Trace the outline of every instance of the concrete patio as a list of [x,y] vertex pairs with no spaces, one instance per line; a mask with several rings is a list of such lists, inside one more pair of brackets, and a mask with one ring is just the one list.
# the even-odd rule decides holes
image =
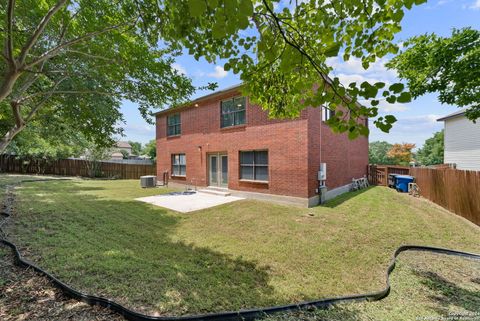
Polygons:
[[136,200],[162,207],[179,212],[185,213],[204,209],[244,199],[244,198],[232,196],[225,196],[213,195],[208,193],[196,192],[193,194],[184,195],[180,194],[168,194],[137,198]]

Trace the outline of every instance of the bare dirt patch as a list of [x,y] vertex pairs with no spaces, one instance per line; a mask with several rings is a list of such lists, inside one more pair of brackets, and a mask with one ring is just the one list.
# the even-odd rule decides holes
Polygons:
[[30,269],[21,268],[15,265],[13,255],[9,253],[11,251],[0,245],[0,320],[7,321],[14,321],[26,320],[33,321],[48,320],[103,321],[120,321],[125,319],[119,315],[101,307],[93,307],[87,304],[69,298],[62,294],[62,292],[54,287],[45,277],[40,276],[35,272]]

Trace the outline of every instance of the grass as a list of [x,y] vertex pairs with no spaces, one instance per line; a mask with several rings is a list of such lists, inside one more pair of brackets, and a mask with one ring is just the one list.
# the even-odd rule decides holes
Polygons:
[[[480,253],[480,236],[479,229],[427,201],[412,198],[383,187],[377,187],[341,196],[321,207],[305,209],[249,200],[245,200],[187,214],[182,214],[139,202],[133,199],[168,191],[164,189],[140,189],[137,181],[102,181],[77,179],[69,181],[24,183],[17,191],[17,212],[9,229],[10,234],[30,258],[62,279],[87,292],[108,296],[140,311],[161,315],[176,315],[248,308],[377,290],[383,286],[385,269],[395,248],[402,244],[434,245]],[[412,280],[424,279],[407,269],[406,275]],[[2,176],[0,185],[6,181]]]
[[383,320],[408,321],[415,320],[476,320],[480,318],[480,266],[479,262],[463,258],[416,252],[408,252],[400,255],[395,271],[391,276],[392,289],[390,295],[381,301],[346,304],[340,304],[327,310],[302,311],[277,315],[267,317],[262,321],[317,321],[321,320],[336,321],[360,321]]

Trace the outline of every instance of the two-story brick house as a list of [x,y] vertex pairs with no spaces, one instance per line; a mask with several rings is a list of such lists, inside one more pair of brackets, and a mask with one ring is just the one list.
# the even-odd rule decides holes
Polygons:
[[[368,138],[364,137],[351,140],[344,134],[334,134],[321,119],[329,116],[329,112],[321,108],[308,108],[302,111],[299,118],[291,120],[269,119],[267,112],[256,106],[249,103],[248,97],[242,97],[239,85],[198,98],[188,105],[163,110],[156,114],[157,167],[158,178],[162,176],[167,170],[171,180],[195,185],[229,189],[235,194],[247,196],[267,196],[272,199],[297,203],[312,206],[319,203],[319,192],[322,191],[327,199],[348,190],[351,179],[365,176],[368,163]],[[319,171],[322,163],[326,164],[326,181],[319,181]],[[319,189],[320,184],[327,187]]]

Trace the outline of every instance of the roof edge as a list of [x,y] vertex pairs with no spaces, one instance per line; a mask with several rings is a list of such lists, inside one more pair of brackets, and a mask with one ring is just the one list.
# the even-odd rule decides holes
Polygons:
[[437,119],[437,121],[444,121],[448,119],[450,119],[456,117],[463,116],[466,112],[466,108],[465,108],[463,109],[462,109],[453,113],[447,115]]
[[168,108],[157,112],[153,114],[155,116],[166,113],[175,109],[179,109],[188,107],[191,105],[210,98],[238,89],[242,87],[244,83],[240,83],[211,93],[197,98],[188,102],[184,104],[171,107]]

